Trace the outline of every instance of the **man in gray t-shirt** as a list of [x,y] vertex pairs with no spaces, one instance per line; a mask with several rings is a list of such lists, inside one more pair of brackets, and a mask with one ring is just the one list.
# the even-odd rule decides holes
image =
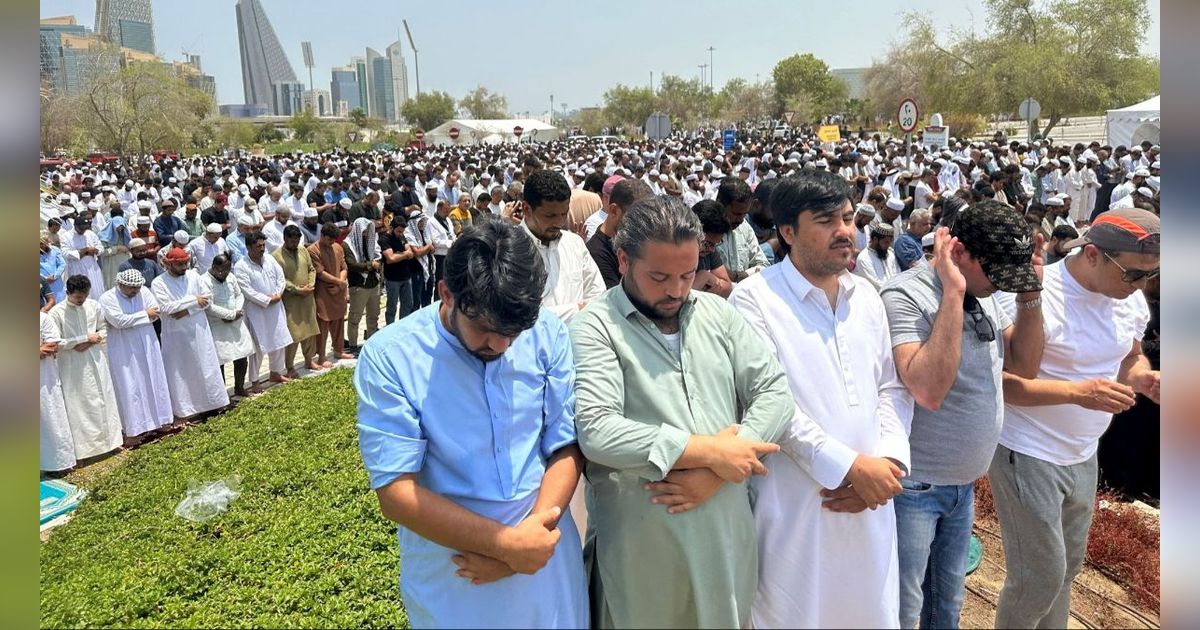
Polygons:
[[[900,482],[904,490],[894,498],[898,532],[901,628],[958,627],[970,536],[973,523],[974,481],[986,472],[997,445],[1003,418],[1002,369],[1027,377],[1039,369],[1043,340],[1040,304],[1041,236],[1031,236],[1023,217],[1004,204],[986,200],[959,212],[952,232],[940,227],[935,236],[933,262],[898,275],[883,285],[881,295],[888,315],[897,372],[916,401],[910,433],[911,473]],[[991,295],[998,290],[1018,294],[1018,316],[1014,323]]]

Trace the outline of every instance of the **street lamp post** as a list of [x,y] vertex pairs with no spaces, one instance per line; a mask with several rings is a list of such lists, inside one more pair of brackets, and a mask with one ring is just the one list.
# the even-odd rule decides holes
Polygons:
[[714,87],[713,76],[712,70],[713,52],[716,49],[710,45],[711,46],[707,49],[710,55],[710,61],[708,65],[709,79],[709,92],[711,93]]

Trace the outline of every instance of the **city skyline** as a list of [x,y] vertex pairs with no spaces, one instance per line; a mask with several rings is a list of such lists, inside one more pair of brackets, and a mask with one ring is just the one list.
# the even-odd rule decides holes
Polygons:
[[[281,48],[293,67],[301,67],[301,41],[311,41],[316,62],[312,89],[330,89],[332,68],[352,65],[368,46],[384,51],[380,46],[398,40],[404,44],[406,62],[412,58],[401,20],[408,19],[420,57],[423,91],[444,90],[457,100],[480,84],[507,97],[511,114],[547,112],[553,92],[556,111],[601,105],[604,91],[617,84],[648,87],[652,71],[657,85],[663,73],[698,79],[698,66],[709,62],[708,46],[715,47],[710,73],[716,90],[731,78],[769,80],[774,63],[792,54],[810,52],[835,69],[862,68],[881,58],[902,33],[887,30],[907,10],[931,15],[942,32],[952,27],[983,33],[985,12],[981,4],[946,4],[935,0],[867,1],[858,4],[821,7],[820,12],[781,9],[779,3],[752,0],[736,8],[749,26],[753,45],[746,44],[746,37],[721,32],[728,5],[702,0],[684,8],[666,3],[639,4],[633,19],[620,10],[597,16],[563,8],[561,4],[541,0],[516,1],[501,14],[488,11],[428,12],[377,0],[356,3],[354,11],[310,1],[261,0],[280,39]],[[154,24],[158,53],[168,59],[178,58],[182,48],[204,57],[206,73],[214,75],[221,104],[238,104],[243,91],[233,1],[208,4],[157,3]],[[82,25],[94,25],[96,0],[42,0],[41,17],[74,15]],[[1151,21],[1141,52],[1159,55],[1159,3],[1152,0],[1148,5]],[[862,16],[877,16],[868,23]]]

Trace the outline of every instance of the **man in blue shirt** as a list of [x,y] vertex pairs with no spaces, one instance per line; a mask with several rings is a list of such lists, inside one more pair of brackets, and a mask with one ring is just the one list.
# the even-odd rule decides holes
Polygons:
[[63,275],[66,271],[66,260],[60,249],[49,244],[48,233],[43,233],[40,238],[39,276],[46,283],[49,290],[54,296],[56,302],[63,302],[66,298]]
[[355,372],[360,450],[384,515],[397,523],[402,570],[400,587],[412,627],[587,627],[589,605],[580,538],[567,506],[579,480],[582,462],[574,427],[574,367],[567,329],[557,317],[540,306],[547,274],[531,240],[517,226],[490,221],[465,231],[448,253],[437,302],[379,331],[363,346]]
[[921,242],[922,237],[931,230],[931,214],[930,209],[915,209],[909,217],[907,228],[894,242],[893,247],[899,267],[904,272],[925,259]]

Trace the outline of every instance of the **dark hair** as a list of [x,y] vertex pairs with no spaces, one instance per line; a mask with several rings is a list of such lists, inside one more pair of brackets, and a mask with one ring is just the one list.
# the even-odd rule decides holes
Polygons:
[[758,201],[760,205],[770,208],[769,198],[771,194],[780,182],[779,178],[761,180],[753,191],[752,198]]
[[522,167],[528,167],[534,169],[543,169],[543,164],[537,157],[530,155],[523,160]]
[[532,209],[536,209],[546,202],[553,202],[566,201],[570,199],[571,189],[561,174],[550,170],[537,170],[530,175],[524,185],[523,193],[524,199]]
[[991,183],[1002,182],[1008,179],[1009,175],[1002,171],[997,171],[989,174],[989,180]]
[[490,193],[484,192],[476,197],[476,202],[486,202],[490,203],[491,197]]
[[730,176],[722,179],[718,189],[716,199],[722,206],[726,206],[731,203],[749,201],[751,198],[751,190],[748,184],[738,177]]
[[89,293],[92,286],[90,280],[86,275],[76,274],[67,278],[66,285],[66,293],[71,294],[80,292]]
[[285,239],[298,238],[302,236],[300,228],[293,224],[289,224],[284,227],[283,231],[283,235]]
[[321,236],[327,236],[335,239],[340,234],[340,230],[336,224],[332,222],[325,222],[321,228]]
[[231,254],[223,252],[214,256],[211,262],[210,267],[214,267],[219,265],[223,265],[231,262]]
[[1059,225],[1052,230],[1051,239],[1068,240],[1077,239],[1079,235],[1077,230],[1073,227],[1068,225]]
[[836,212],[850,201],[851,190],[848,182],[840,176],[828,171],[803,171],[794,176],[782,179],[769,197],[769,204],[777,226],[795,226],[801,213],[807,211],[819,213]]
[[951,197],[942,199],[942,212],[937,225],[952,228],[959,212],[966,208],[967,202],[959,196],[952,196]]
[[627,210],[634,202],[647,197],[653,196],[653,192],[647,183],[640,179],[626,179],[615,184],[610,191],[609,202],[614,203],[623,210]]
[[645,244],[650,241],[678,244],[690,241],[699,244],[703,234],[700,222],[696,215],[680,198],[668,196],[651,196],[636,201],[626,211],[613,242],[613,248],[623,250],[632,258],[640,258]]
[[582,185],[583,190],[599,194],[601,194],[604,182],[606,178],[601,172],[594,172],[586,176]]
[[887,191],[882,187],[874,187],[867,195],[867,202],[887,202]]
[[725,215],[725,209],[720,203],[714,200],[706,199],[698,202],[692,206],[692,210],[696,215],[705,234],[727,234],[733,229]]
[[444,278],[448,291],[454,296],[455,308],[470,318],[483,320],[498,334],[513,335],[533,327],[537,320],[547,275],[542,260],[531,239],[516,226],[497,221],[490,221],[468,227],[454,243],[446,256]]

